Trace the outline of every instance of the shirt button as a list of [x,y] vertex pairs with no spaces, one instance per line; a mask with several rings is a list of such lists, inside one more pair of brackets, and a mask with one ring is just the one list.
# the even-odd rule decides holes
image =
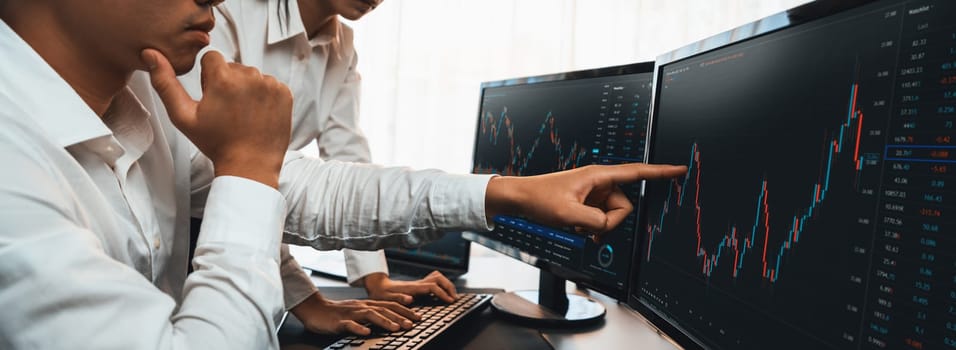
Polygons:
[[111,146],[107,146],[105,149],[106,152],[112,153],[114,150],[115,149]]
[[298,60],[302,61],[306,59],[306,55],[302,54],[300,54],[297,56]]
[[153,246],[154,244],[154,249],[159,249],[161,245],[161,241],[159,237],[157,237],[154,239]]

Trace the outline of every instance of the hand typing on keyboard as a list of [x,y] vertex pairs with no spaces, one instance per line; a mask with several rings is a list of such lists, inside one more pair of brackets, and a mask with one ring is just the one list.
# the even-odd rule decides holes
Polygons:
[[412,350],[421,348],[468,315],[473,314],[485,307],[491,298],[491,294],[480,294],[462,293],[452,304],[446,304],[433,297],[418,297],[412,307],[411,310],[421,315],[421,319],[409,329],[381,329],[377,328],[369,334],[346,336],[326,348],[326,349],[373,350]]
[[413,281],[405,281],[391,280],[385,273],[374,273],[369,275],[364,278],[365,287],[370,299],[383,300],[389,300],[408,305],[422,295],[432,295],[447,303],[454,302],[458,297],[456,289],[453,283],[439,271],[433,271],[422,279]]
[[[423,307],[437,306],[444,305],[449,303],[444,300],[433,294],[429,294],[425,295],[419,295],[415,297],[412,306],[412,310],[419,310]],[[458,299],[456,299],[451,301],[453,302]]]
[[370,327],[375,327],[392,332],[411,329],[414,321],[421,320],[421,315],[397,303],[389,301],[361,300],[350,300],[338,301],[326,299],[317,292],[291,310],[309,331],[326,334],[347,333],[362,335],[372,334]]

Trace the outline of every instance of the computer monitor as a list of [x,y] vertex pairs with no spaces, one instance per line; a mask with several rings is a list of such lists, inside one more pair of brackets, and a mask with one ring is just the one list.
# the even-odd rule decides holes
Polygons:
[[395,278],[401,277],[416,278],[421,278],[432,271],[437,270],[453,280],[467,272],[469,264],[471,242],[461,237],[461,232],[447,232],[441,239],[431,242],[426,245],[414,249],[400,248],[390,248],[385,250],[390,273]]
[[[555,74],[482,83],[472,172],[522,176],[548,173],[594,164],[616,164],[642,161],[650,98],[653,62]],[[626,296],[636,225],[636,215],[631,215],[615,230],[606,234],[599,244],[568,228],[550,227],[518,217],[500,216],[493,218],[497,228],[491,232],[467,233],[465,237],[540,268],[541,274],[539,290],[497,296],[492,304],[499,310],[527,321],[548,324],[584,324],[602,319],[605,308],[591,299],[565,295],[565,281],[571,280],[605,294],[623,300]],[[637,205],[639,185],[629,185],[623,189]]]
[[[384,249],[389,271],[390,278],[400,280],[411,280],[423,278],[429,273],[436,270],[442,273],[450,279],[454,280],[467,272],[470,258],[470,242],[461,237],[461,232],[446,232],[442,238],[415,249],[395,248]],[[348,269],[344,252],[340,250],[334,251],[319,251],[307,246],[290,245],[289,249],[291,254],[301,266],[323,277],[339,280],[347,281]]]
[[956,150],[952,143],[956,110],[956,0],[889,0],[876,2],[816,1],[658,57],[648,162],[688,165],[687,176],[671,182],[647,183],[644,193],[643,235],[630,304],[687,347],[742,349],[934,349],[956,347],[956,248],[953,192]]

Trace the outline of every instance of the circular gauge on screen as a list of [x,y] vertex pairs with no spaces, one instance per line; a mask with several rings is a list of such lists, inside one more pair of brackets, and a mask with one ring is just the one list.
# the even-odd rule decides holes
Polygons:
[[599,265],[605,268],[609,268],[613,262],[614,254],[613,249],[609,244],[605,244],[601,246],[598,252],[598,261]]

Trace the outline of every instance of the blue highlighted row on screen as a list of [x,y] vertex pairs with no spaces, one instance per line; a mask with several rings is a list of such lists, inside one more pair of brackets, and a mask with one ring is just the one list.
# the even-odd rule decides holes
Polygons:
[[533,223],[519,218],[499,215],[494,218],[495,223],[530,233],[552,240],[578,248],[583,248],[585,245],[585,237],[580,235],[565,232]]

